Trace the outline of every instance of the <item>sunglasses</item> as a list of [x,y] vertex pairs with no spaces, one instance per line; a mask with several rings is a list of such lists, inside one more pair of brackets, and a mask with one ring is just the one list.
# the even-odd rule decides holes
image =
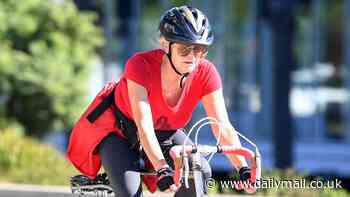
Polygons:
[[188,55],[193,51],[194,56],[198,57],[202,57],[206,56],[206,55],[208,51],[208,47],[203,45],[191,45],[177,44],[177,51],[179,55],[184,57]]

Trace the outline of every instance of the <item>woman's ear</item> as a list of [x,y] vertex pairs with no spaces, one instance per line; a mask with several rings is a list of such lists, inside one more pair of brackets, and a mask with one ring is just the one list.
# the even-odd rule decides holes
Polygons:
[[160,37],[160,48],[166,53],[170,52],[169,51],[169,43],[164,37]]

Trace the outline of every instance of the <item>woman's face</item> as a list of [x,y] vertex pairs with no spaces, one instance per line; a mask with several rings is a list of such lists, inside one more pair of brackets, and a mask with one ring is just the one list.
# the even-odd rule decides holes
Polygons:
[[185,73],[191,72],[194,70],[200,59],[205,57],[207,53],[207,46],[201,45],[188,45],[180,43],[175,43],[171,45],[172,49],[172,58],[173,62],[176,66],[176,68],[180,71],[178,72]]

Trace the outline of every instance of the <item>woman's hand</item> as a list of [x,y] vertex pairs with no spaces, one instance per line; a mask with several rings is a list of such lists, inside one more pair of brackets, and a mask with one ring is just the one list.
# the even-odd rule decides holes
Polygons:
[[251,176],[251,169],[248,167],[244,166],[240,168],[239,171],[240,180],[245,182],[250,180]]
[[157,170],[158,181],[157,184],[159,189],[164,192],[175,192],[179,189],[178,188],[175,184],[175,183],[173,179],[174,175],[174,171],[167,165],[167,166],[160,168],[162,169]]

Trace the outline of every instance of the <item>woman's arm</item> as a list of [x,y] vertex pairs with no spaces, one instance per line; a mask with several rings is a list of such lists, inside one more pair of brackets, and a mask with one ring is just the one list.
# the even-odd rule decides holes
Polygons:
[[146,89],[142,86],[130,80],[127,80],[128,91],[129,99],[134,119],[138,129],[139,138],[142,145],[148,157],[155,168],[157,170],[167,165],[166,161],[162,152],[154,131],[151,108],[147,98],[147,93]]
[[[220,144],[225,145],[234,145],[240,148],[241,144],[239,138],[234,128],[230,122],[228,116],[223,95],[221,88],[207,95],[202,98],[202,102],[206,111],[208,117],[212,117],[218,120],[222,124],[226,126],[222,130]],[[242,166],[247,166],[246,160],[242,156],[230,155],[229,158],[232,164],[239,170]],[[218,139],[219,133],[219,129],[217,125],[213,124],[211,126],[214,134]]]

